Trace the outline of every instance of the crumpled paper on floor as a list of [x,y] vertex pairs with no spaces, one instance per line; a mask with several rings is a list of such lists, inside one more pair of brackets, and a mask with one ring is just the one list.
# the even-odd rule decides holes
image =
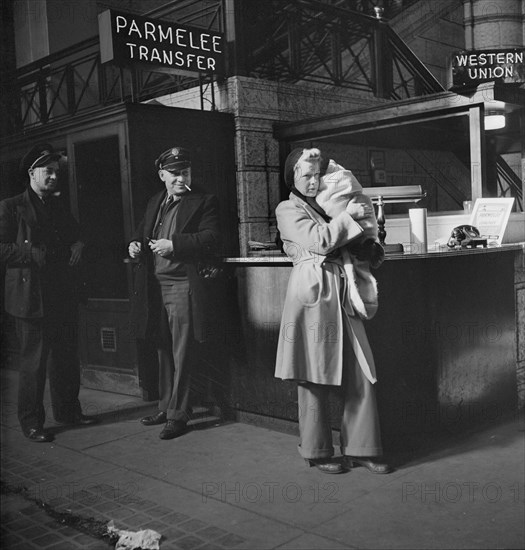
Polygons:
[[159,542],[162,536],[162,535],[155,531],[150,529],[141,530],[136,532],[125,530],[116,529],[113,519],[108,523],[107,530],[109,535],[115,536],[119,537],[114,550],[160,550]]

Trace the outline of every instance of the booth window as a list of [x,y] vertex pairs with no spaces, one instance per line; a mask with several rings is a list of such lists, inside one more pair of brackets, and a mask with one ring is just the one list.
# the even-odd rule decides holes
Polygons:
[[[463,211],[465,201],[471,201],[476,198],[474,189],[476,162],[471,160],[472,151],[470,122],[468,112],[453,112],[410,122],[394,123],[379,119],[365,128],[350,128],[335,135],[291,142],[289,147],[319,147],[325,155],[352,171],[363,187],[419,185],[427,196],[420,204],[433,213],[441,213]],[[488,197],[515,197],[514,211],[523,211],[523,180],[519,128],[513,128],[519,117],[507,117],[507,128],[485,131],[484,154],[486,162],[482,194]],[[386,205],[386,213],[406,215],[406,206]],[[512,139],[516,133],[519,139]]]

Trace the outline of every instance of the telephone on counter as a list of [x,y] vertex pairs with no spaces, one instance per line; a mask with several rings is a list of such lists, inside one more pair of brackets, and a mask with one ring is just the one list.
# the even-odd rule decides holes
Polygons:
[[451,248],[475,248],[479,246],[487,247],[487,239],[481,237],[478,229],[471,225],[462,225],[454,228],[448,241],[447,245]]

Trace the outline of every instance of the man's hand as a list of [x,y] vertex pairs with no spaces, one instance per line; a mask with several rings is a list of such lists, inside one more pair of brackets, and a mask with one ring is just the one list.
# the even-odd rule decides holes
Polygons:
[[69,263],[70,266],[77,266],[80,261],[82,256],[82,252],[84,247],[84,243],[80,241],[76,241],[78,242],[73,243],[70,248],[71,252]]
[[160,239],[156,240],[150,240],[149,243],[150,248],[154,254],[157,254],[163,257],[166,257],[173,253],[173,244],[171,240],[165,239]]
[[141,253],[142,251],[142,244],[137,241],[133,241],[129,244],[128,248],[128,252],[129,256],[133,259],[137,258]]

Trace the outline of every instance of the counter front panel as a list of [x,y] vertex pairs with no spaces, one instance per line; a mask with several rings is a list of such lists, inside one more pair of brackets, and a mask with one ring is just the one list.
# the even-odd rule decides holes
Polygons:
[[[516,383],[516,313],[514,289],[514,258],[519,246],[498,249],[389,258],[374,274],[378,280],[380,306],[376,317],[365,324],[375,358],[378,375],[377,390],[383,432],[386,439],[395,439],[396,435],[456,429],[479,422],[494,421],[515,409],[517,400]],[[235,314],[228,321],[226,340],[231,405],[242,420],[242,415],[260,415],[269,423],[297,419],[296,383],[274,379],[274,365],[282,311],[291,265],[285,258],[233,259],[226,264],[231,276],[229,300],[236,303]],[[340,410],[337,388],[333,388],[333,426],[337,427]]]

